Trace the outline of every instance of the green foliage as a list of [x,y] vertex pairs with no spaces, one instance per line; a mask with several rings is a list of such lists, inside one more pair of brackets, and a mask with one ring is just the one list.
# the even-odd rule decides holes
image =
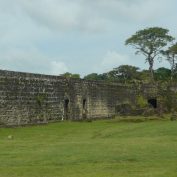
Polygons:
[[162,53],[166,58],[169,63],[170,63],[171,69],[171,79],[175,79],[173,78],[177,77],[177,62],[176,64],[177,60],[177,43],[168,48],[168,50],[164,51],[162,51]]
[[38,94],[36,97],[36,100],[37,104],[41,107],[44,102],[46,98],[46,94],[44,93],[40,93],[42,94]]
[[72,78],[79,79],[80,77],[80,75],[78,74],[74,74],[67,72],[66,73],[59,75],[66,78]]
[[162,68],[157,68],[159,69],[155,70],[154,75],[155,73],[155,80],[169,81],[168,80],[170,79],[171,75],[171,70],[163,67],[160,67]]
[[138,78],[138,72],[139,68],[134,66],[128,65],[122,65],[118,67],[113,69],[113,70],[108,73],[109,76],[115,80],[117,80],[125,82],[129,80],[136,79]]
[[72,73],[66,72],[66,73],[59,75],[63,77],[70,78],[72,75]]
[[92,74],[88,74],[88,75],[84,77],[84,79],[89,80],[107,80],[107,76],[108,75],[104,74],[90,73]]
[[[120,66],[106,73],[101,74],[93,73],[88,75],[84,77],[84,79],[89,80],[94,80],[98,81],[100,80],[108,82],[112,82],[129,83],[150,83],[151,81],[151,79],[149,77],[149,72],[148,70],[144,70],[140,71],[138,67],[129,65],[120,65]],[[169,82],[169,81],[171,77],[171,70],[167,68],[163,67],[159,68],[154,71],[154,75],[155,81],[164,82]],[[177,76],[172,79],[177,79]],[[176,69],[176,74],[177,72],[177,67]]]
[[138,107],[143,108],[147,107],[148,106],[148,102],[147,101],[143,96],[139,95],[139,97],[138,95],[136,99],[137,105]]
[[106,73],[101,74],[93,73],[90,74],[84,77],[84,79],[89,80],[101,80],[111,82],[121,82],[125,83],[133,80],[138,80],[142,79],[140,77],[140,73],[139,68],[134,66],[128,65],[120,65],[119,67],[115,68],[112,70]]
[[166,111],[171,112],[177,111],[177,93],[175,93],[175,92],[171,90],[172,84],[171,86],[168,82],[164,82],[161,84],[160,85],[158,89],[159,97],[161,101],[164,106],[164,109],[166,109]]
[[[151,27],[153,28],[148,28],[138,31],[128,39],[126,40],[125,44],[128,45],[136,45],[139,52],[146,54],[146,50],[148,54],[149,53],[148,50],[151,50],[149,51],[154,52],[153,50],[157,51],[163,47],[165,47],[169,41],[170,42],[174,40],[174,38],[172,36],[168,35],[169,31],[168,29],[165,29],[157,27]],[[145,50],[145,51],[143,50],[144,48]]]
[[138,75],[140,81],[147,82],[151,82],[151,81],[149,77],[149,71],[147,70],[143,70],[139,72]]
[[[65,122],[46,125],[18,128],[0,128],[0,157],[1,161],[0,170],[0,177],[111,177],[176,177],[177,151],[177,143],[176,139],[177,135],[177,123],[166,120],[150,121],[141,122],[141,118],[144,120],[143,117],[134,117],[135,121],[129,121],[123,122],[118,119],[88,122]],[[13,139],[8,139],[9,134],[13,136]],[[120,120],[124,120],[122,116]]]
[[168,43],[173,41],[175,39],[167,33],[169,33],[169,31],[170,30],[157,27],[152,27],[154,28],[147,28],[143,30],[137,31],[136,33],[126,40],[125,45],[130,45],[136,49],[136,54],[143,54],[145,57],[146,62],[150,63],[149,64],[149,70],[151,75],[151,79],[155,78],[154,77],[153,73],[153,69],[154,59],[160,55],[162,50]]
[[87,75],[84,77],[84,79],[89,80],[98,80],[98,74],[96,73],[92,73]]
[[71,78],[80,79],[80,75],[78,74],[72,74]]

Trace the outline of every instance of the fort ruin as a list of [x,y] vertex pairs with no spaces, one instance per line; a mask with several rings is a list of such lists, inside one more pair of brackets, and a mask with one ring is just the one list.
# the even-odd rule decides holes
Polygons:
[[158,91],[153,85],[141,85],[137,87],[136,85],[127,85],[116,83],[108,83],[100,81],[91,81],[80,79],[70,79],[59,76],[55,76],[36,74],[8,71],[0,70],[0,124],[9,126],[14,125],[21,125],[54,122],[64,120],[81,120],[88,119],[111,118],[119,114],[128,114],[131,110],[128,105],[132,105],[137,115],[139,110],[137,104],[137,99],[138,97],[142,98],[155,109],[159,108],[161,104]]

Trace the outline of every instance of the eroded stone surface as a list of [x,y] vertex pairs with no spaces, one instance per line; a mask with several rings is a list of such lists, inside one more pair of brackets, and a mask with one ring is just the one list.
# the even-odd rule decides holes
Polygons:
[[85,119],[110,118],[118,114],[118,110],[115,109],[122,106],[118,105],[130,104],[134,109],[136,106],[136,99],[137,95],[142,94],[145,98],[151,96],[156,97],[157,93],[151,86],[143,86],[140,88],[133,86],[124,85],[116,83],[109,83],[76,79],[68,79],[58,76],[53,76],[6,71],[0,70],[0,123],[4,125],[19,125],[43,123],[54,121],[59,121],[67,119],[78,120]]

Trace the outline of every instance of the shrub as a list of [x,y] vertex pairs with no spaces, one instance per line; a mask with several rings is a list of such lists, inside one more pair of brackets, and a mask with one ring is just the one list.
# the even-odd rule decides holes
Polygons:
[[137,101],[137,106],[141,108],[144,108],[148,106],[148,103],[146,99],[142,96],[137,96],[136,103]]

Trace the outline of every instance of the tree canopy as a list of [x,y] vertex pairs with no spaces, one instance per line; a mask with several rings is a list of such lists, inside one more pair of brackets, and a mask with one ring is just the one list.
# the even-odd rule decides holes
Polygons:
[[125,41],[125,45],[129,45],[135,48],[136,50],[135,54],[143,54],[145,57],[145,61],[149,63],[149,69],[152,80],[154,80],[153,67],[155,58],[156,58],[160,55],[162,50],[168,43],[173,41],[175,39],[167,33],[169,33],[169,30],[158,27],[153,27],[151,28],[147,28],[143,30],[138,31],[133,35]]
[[84,79],[89,80],[106,80],[107,76],[105,73],[101,74],[96,73],[92,73],[87,75],[84,77]]
[[78,74],[74,74],[67,72],[66,73],[59,75],[66,78],[80,78],[80,75]]
[[137,79],[138,73],[139,68],[134,66],[128,65],[121,65],[118,67],[113,69],[112,71],[108,72],[108,76],[112,78],[112,80],[117,80],[125,82],[129,80],[136,79]]
[[166,51],[162,51],[162,54],[166,57],[167,61],[170,63],[171,69],[171,79],[173,79],[176,73],[177,67],[177,43],[174,44],[167,49]]
[[154,74],[155,72],[155,80],[157,80],[168,81],[171,76],[171,70],[167,68],[163,67],[160,67],[162,68],[157,68],[159,69],[155,70]]

